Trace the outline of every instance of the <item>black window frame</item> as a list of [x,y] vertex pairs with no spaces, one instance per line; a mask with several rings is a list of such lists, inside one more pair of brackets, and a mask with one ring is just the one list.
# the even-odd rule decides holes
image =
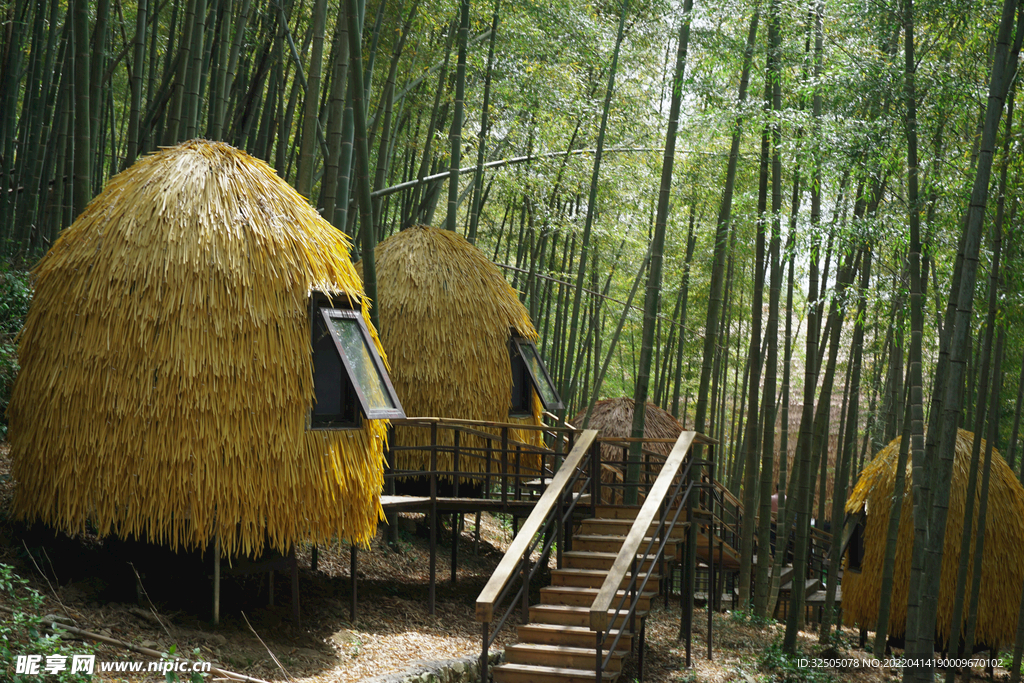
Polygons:
[[[533,342],[517,334],[512,334],[510,340],[510,363],[514,364],[518,355],[532,383],[531,388],[535,391],[545,410],[552,411],[564,409],[564,403],[559,394],[557,388],[551,378],[541,356]],[[523,347],[528,347],[537,360],[539,368],[543,374],[543,378],[541,378],[550,389],[556,400],[553,404],[549,405],[544,397],[544,393],[539,390],[540,381],[536,376],[530,363],[526,361],[526,356],[523,352]],[[515,372],[513,368],[513,381],[515,381]]]
[[[342,367],[342,381],[347,383],[347,387],[343,386],[341,398],[344,403],[346,395],[354,395],[357,403],[355,420],[333,419],[315,416],[315,407],[311,407],[308,424],[310,430],[335,430],[359,428],[362,420],[399,419],[406,416],[386,368],[373,340],[361,311],[355,308],[340,307],[318,291],[311,297],[310,306],[311,340],[315,351],[317,330],[322,326],[324,332],[330,337]],[[383,387],[393,404],[393,408],[369,408],[366,397],[360,384],[353,379],[345,349],[331,325],[331,318],[342,318],[355,320],[364,344],[383,383]],[[348,412],[343,410],[338,417]]]

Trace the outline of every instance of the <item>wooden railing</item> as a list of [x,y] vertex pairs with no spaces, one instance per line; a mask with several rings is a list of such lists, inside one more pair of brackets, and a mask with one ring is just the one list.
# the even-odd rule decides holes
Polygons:
[[[393,426],[417,427],[429,430],[429,440],[423,443],[404,446],[390,445],[385,473],[385,495],[395,495],[396,480],[405,477],[426,478],[430,505],[427,515],[429,526],[429,575],[428,608],[430,614],[435,614],[436,586],[436,558],[438,523],[438,487],[440,479],[451,479],[451,496],[459,499],[461,483],[478,483],[483,488],[478,495],[485,499],[500,500],[503,506],[511,503],[532,500],[537,492],[527,485],[538,480],[541,485],[553,475],[560,455],[571,448],[578,431],[570,425],[519,424],[436,417],[411,417],[391,420]],[[403,451],[429,452],[429,462],[426,469],[404,469],[394,466],[394,455]],[[453,522],[451,530],[451,582],[456,581],[459,525]],[[536,443],[514,440],[512,432],[541,434]],[[438,455],[451,454],[451,465],[446,469],[438,469]],[[539,455],[540,467],[531,467],[521,461],[526,455]],[[449,443],[439,443],[439,436],[451,431]],[[481,467],[467,467],[472,460],[481,463]],[[478,445],[471,445],[467,437],[475,437]],[[475,538],[479,542],[479,524]]]
[[[631,632],[635,632],[635,619],[640,596],[649,581],[655,567],[662,559],[664,550],[686,502],[692,507],[691,493],[696,483],[690,475],[694,462],[690,450],[697,434],[691,431],[682,433],[673,447],[645,500],[590,609],[590,628],[596,632],[596,680],[600,683],[603,672],[608,666],[628,623]],[[644,623],[640,625],[639,644],[638,675],[642,680],[643,672]],[[658,521],[657,531],[641,551],[641,546],[657,517]],[[613,602],[627,575],[630,579],[622,596],[613,608]],[[618,622],[619,627],[608,644],[611,629]],[[695,531],[691,510],[686,522]],[[649,568],[640,581],[640,571],[645,565]]]
[[[524,623],[528,620],[530,581],[539,569],[547,564],[552,545],[557,543],[557,561],[560,568],[567,523],[571,522],[577,503],[586,492],[590,493],[591,513],[596,514],[600,470],[596,430],[584,430],[576,439],[571,450],[549,483],[486,585],[477,598],[476,607],[476,620],[482,622],[482,651],[480,664],[481,680],[488,681],[488,655],[490,646],[517,604],[521,604]],[[510,597],[514,577],[521,577],[519,591]],[[507,599],[509,605],[495,623],[496,612]],[[540,556],[536,563],[531,563],[531,557],[540,545]]]

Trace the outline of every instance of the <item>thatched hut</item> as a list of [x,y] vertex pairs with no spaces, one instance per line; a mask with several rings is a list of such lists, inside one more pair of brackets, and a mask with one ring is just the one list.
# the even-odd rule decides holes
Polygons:
[[[1024,556],[1019,552],[1024,543],[1024,490],[999,453],[993,449],[981,583],[975,641],[992,644],[1012,642],[1016,629],[1021,586],[1024,581]],[[864,469],[846,504],[846,511],[851,514],[864,513],[862,556],[859,572],[846,569],[842,583],[844,618],[847,624],[872,629],[876,623],[887,530],[900,443],[899,437],[880,451]],[[958,433],[942,564],[936,634],[940,641],[947,641],[950,633],[956,580],[959,562],[973,434],[962,429]],[[905,631],[913,536],[913,506],[911,464],[908,456],[905,491],[899,527],[889,625],[890,635],[901,636]],[[981,485],[979,476],[974,512],[972,534],[976,534]],[[962,634],[967,617],[965,609]]]
[[[389,395],[380,344],[369,321],[360,282],[349,260],[349,243],[264,163],[224,144],[193,140],[144,158],[111,180],[33,270],[37,289],[18,347],[21,368],[9,407],[16,516],[74,534],[90,524],[101,533],[183,548],[205,548],[218,536],[224,553],[258,554],[266,544],[283,552],[299,540],[326,542],[335,537],[368,543],[380,518],[386,421],[370,417],[402,414]],[[346,378],[345,364],[369,375],[353,380]],[[341,343],[326,327],[349,335]]]
[[[597,429],[603,438],[631,438],[635,403],[634,399],[623,397],[599,400],[595,403],[588,428]],[[648,402],[645,409],[644,438],[651,439],[677,439],[683,430],[682,425],[671,414],[652,403]],[[602,471],[602,482],[622,484],[624,477],[625,461],[627,456],[623,447],[605,443],[601,447]],[[671,450],[672,444],[668,443],[645,444],[646,450],[665,459]],[[582,428],[586,413],[584,409],[570,421],[575,427]],[[621,499],[621,493],[616,493],[615,500]]]
[[[398,232],[377,246],[375,252],[381,338],[394,366],[391,380],[409,416],[441,417],[521,424],[540,424],[544,402],[538,392],[538,386],[552,409],[558,400],[533,345],[538,336],[526,309],[496,266],[477,248],[455,232],[420,225]],[[429,452],[424,450],[396,450],[397,470],[429,470]],[[395,428],[394,443],[402,447],[430,444],[430,433],[426,428],[400,426]],[[486,464],[481,459],[462,456],[458,465],[461,472],[484,473]],[[514,429],[509,438],[522,443],[539,443],[539,431]],[[485,444],[483,439],[467,436],[460,442],[468,455]],[[451,471],[452,455],[447,452],[438,452],[438,469]],[[523,455],[522,468],[539,471],[539,456]],[[438,444],[452,445],[453,439],[451,430],[438,430]]]

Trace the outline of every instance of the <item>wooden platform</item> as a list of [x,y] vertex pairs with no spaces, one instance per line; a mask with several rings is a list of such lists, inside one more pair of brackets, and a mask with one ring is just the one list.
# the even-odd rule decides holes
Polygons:
[[[437,510],[444,513],[485,511],[490,512],[502,512],[520,516],[527,516],[535,505],[535,501],[519,501],[509,500],[504,502],[500,499],[437,497],[436,502]],[[432,506],[431,498],[427,496],[382,495],[380,499],[381,505],[386,514],[390,512],[429,512]]]
[[[474,498],[436,497],[437,510],[444,513],[463,512],[488,512],[505,513],[525,518],[532,510],[537,501],[530,499],[517,501],[510,498],[506,501],[496,498]],[[428,512],[431,508],[431,497],[425,496],[382,495],[379,500],[386,514],[390,512]],[[574,512],[588,516],[590,512],[590,494],[581,494],[578,498]]]

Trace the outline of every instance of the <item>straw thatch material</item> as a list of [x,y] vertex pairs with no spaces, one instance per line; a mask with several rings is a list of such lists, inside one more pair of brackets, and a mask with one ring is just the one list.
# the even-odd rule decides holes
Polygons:
[[[1016,628],[1021,586],[1024,581],[1024,557],[1019,550],[1024,544],[1024,490],[999,453],[993,450],[981,584],[975,642],[991,644],[1013,642]],[[885,447],[864,469],[846,504],[847,513],[867,509],[864,535],[865,553],[860,574],[846,570],[843,579],[843,613],[847,624],[873,628],[876,623],[886,536],[900,442],[899,437]],[[944,642],[949,639],[956,579],[959,563],[973,433],[960,429],[957,437],[955,461],[942,564],[936,635]],[[905,633],[909,577],[913,540],[913,508],[910,458],[908,457],[905,494],[901,514],[895,562],[889,629],[893,636]],[[979,476],[972,532],[976,534],[981,485]],[[965,608],[962,634],[967,617]],[[982,441],[982,466],[985,445]],[[968,572],[968,585],[973,567]]]
[[[588,428],[597,429],[601,437],[629,438],[632,433],[632,424],[635,407],[635,400],[625,397],[604,399],[596,402]],[[647,401],[645,411],[644,437],[651,439],[677,439],[683,430],[682,426],[671,414],[652,403]],[[623,483],[623,469],[606,463],[623,461],[627,458],[622,447],[602,443],[601,450],[602,467],[601,478],[604,483]],[[645,444],[646,449],[659,454],[664,458],[671,452],[672,444],[661,443]],[[582,428],[587,411],[583,410],[570,421],[575,427]],[[619,490],[614,497],[604,502],[614,503],[621,500],[622,494]]]
[[[591,417],[589,428],[598,430],[601,437],[629,438],[632,433],[632,425],[635,403],[633,399],[625,397],[604,399],[596,402]],[[682,426],[671,414],[652,403],[647,401],[645,411],[644,437],[650,439],[677,439],[683,430]],[[617,460],[622,459],[622,449],[618,447],[602,445],[602,461]],[[667,456],[673,445],[656,443],[645,446],[648,450]],[[581,428],[587,411],[583,410],[570,421],[576,427]]]
[[266,542],[283,552],[300,539],[323,543],[335,536],[366,544],[379,520],[385,422],[365,421],[362,429],[307,432],[305,425],[314,397],[307,298],[313,289],[358,302],[363,289],[348,259],[349,243],[264,163],[224,144],[191,141],[145,158],[111,180],[33,270],[37,288],[19,345],[21,369],[9,408],[15,489],[14,514],[73,533],[84,530],[87,520],[102,534],[140,537],[155,543],[204,548],[219,534],[224,553],[258,553]]
[[[420,225],[399,232],[378,245],[375,251],[381,338],[393,364],[392,381],[407,416],[441,417],[540,425],[542,407],[534,390],[532,417],[510,418],[512,380],[508,344],[510,329],[527,339],[538,339],[527,310],[495,265],[478,249],[457,233]],[[394,441],[399,447],[430,444],[429,429],[399,426],[395,428]],[[428,470],[430,462],[428,450],[396,451],[398,469]],[[459,469],[465,472],[485,472],[485,461],[466,455],[481,452],[468,450],[460,456]],[[539,431],[511,429],[510,438],[525,443],[539,443]],[[478,448],[486,445],[482,439],[462,435],[459,447]],[[523,454],[521,466],[539,471],[539,456]],[[438,452],[438,469],[451,471],[452,455]],[[452,430],[439,429],[438,444],[452,445]]]

